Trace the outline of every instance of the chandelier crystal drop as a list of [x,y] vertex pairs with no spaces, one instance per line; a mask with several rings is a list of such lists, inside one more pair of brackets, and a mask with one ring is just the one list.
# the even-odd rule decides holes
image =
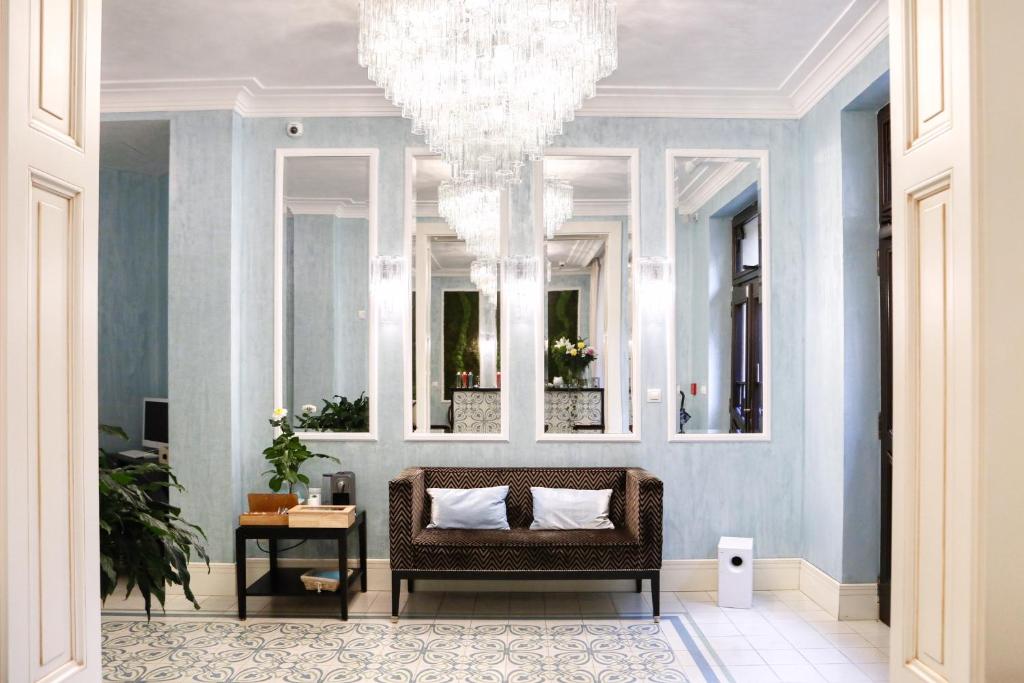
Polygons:
[[441,182],[438,191],[438,212],[448,223],[459,238],[465,241],[467,250],[472,254],[482,259],[497,259],[500,254],[500,192],[466,181],[456,181],[450,180]]
[[470,280],[477,288],[481,294],[489,303],[493,305],[497,303],[498,284],[499,262],[497,258],[476,259],[471,263],[470,270]]
[[579,107],[596,92],[596,83],[617,68],[616,0],[360,0],[359,64],[367,68],[370,79],[384,88],[386,97],[402,110],[402,115],[413,120],[413,132],[424,135],[430,148],[450,164],[454,178],[471,181],[493,189],[517,182],[526,159],[537,159]]
[[544,184],[543,206],[545,231],[547,239],[553,238],[556,232],[573,214],[573,186],[567,181],[554,177],[545,177]]

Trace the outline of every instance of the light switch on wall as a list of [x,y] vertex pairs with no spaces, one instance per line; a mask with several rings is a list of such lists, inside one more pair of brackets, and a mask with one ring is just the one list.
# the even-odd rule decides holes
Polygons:
[[647,391],[647,402],[661,402],[662,398],[662,390],[659,388],[648,388]]

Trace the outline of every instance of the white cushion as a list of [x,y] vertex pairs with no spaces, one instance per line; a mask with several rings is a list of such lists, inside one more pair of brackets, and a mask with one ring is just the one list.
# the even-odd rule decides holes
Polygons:
[[427,528],[454,529],[510,529],[507,519],[506,502],[509,486],[496,486],[487,488],[459,489],[428,488],[427,492],[431,497],[431,521]]
[[542,529],[565,530],[576,529],[615,529],[609,518],[609,506],[612,489],[585,490],[531,487],[533,502],[533,520],[530,529]]

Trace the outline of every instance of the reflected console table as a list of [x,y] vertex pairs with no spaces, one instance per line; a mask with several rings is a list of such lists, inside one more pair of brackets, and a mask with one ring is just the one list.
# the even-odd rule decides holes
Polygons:
[[544,391],[545,401],[544,410],[545,432],[550,433],[604,432],[604,389],[592,387],[563,387],[547,386]]

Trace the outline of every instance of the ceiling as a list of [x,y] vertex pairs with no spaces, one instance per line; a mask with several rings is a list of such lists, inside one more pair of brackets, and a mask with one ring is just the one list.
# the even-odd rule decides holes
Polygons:
[[[396,114],[358,64],[356,55],[358,20],[357,0],[175,0],[108,0],[104,3],[102,76],[106,111],[232,107],[253,115]],[[886,1],[876,0],[619,0],[619,69],[600,84],[598,96],[585,106],[583,113],[617,115],[722,115],[795,116],[887,35]]]
[[287,207],[295,214],[330,214],[351,217],[365,217],[367,213],[369,189],[369,157],[304,156],[286,158],[284,174],[284,196]]

